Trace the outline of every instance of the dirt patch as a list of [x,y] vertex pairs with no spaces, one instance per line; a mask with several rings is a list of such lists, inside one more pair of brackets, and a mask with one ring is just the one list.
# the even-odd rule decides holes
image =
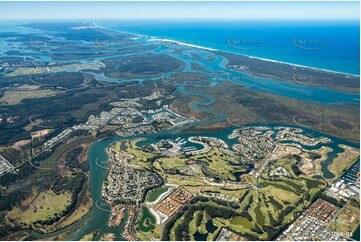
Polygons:
[[88,158],[87,153],[89,152],[87,152],[90,145],[90,143],[86,143],[79,145],[79,146],[83,148],[83,152],[79,155],[78,159],[79,163],[81,163],[86,162]]
[[32,138],[36,138],[45,136],[49,134],[52,130],[50,129],[46,129],[37,131],[31,133]]
[[10,147],[13,148],[17,150],[21,150],[22,146],[24,146],[28,144],[30,144],[30,139],[26,140],[21,140],[15,143]]
[[325,161],[328,157],[327,154],[330,152],[332,152],[332,149],[328,147],[323,147],[325,148],[321,148],[318,153],[321,155],[321,158],[315,159],[316,160],[310,159],[308,158],[303,155],[301,155],[302,161],[302,163],[300,167],[300,171],[306,175],[310,176],[317,175],[321,175],[323,174],[321,170],[321,162]]

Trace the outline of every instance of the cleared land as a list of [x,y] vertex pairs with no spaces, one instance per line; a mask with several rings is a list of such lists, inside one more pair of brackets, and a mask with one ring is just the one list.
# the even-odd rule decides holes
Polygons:
[[23,201],[20,207],[15,208],[7,214],[9,217],[20,220],[25,223],[29,225],[39,220],[44,220],[44,218],[50,219],[54,217],[65,210],[66,206],[70,204],[70,193],[55,194],[53,191],[50,190],[39,193],[34,192],[27,200]]
[[360,205],[359,198],[356,200],[351,200],[341,211],[338,215],[334,223],[331,223],[330,228],[333,231],[341,233],[347,237],[351,237],[352,234],[360,224]]
[[357,149],[349,146],[343,145],[341,143],[340,147],[344,149],[343,153],[338,153],[338,155],[328,167],[328,168],[335,176],[334,180],[335,179],[336,179],[342,175],[342,173],[346,171],[360,156],[360,151]]
[[23,100],[28,99],[34,99],[48,97],[56,95],[61,93],[60,91],[46,90],[32,90],[30,91],[6,91],[4,92],[4,96],[0,98],[0,103],[3,105],[13,105],[20,104]]

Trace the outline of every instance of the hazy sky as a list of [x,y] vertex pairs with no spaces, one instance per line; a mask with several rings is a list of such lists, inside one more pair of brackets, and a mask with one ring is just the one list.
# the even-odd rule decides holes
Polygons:
[[0,19],[106,19],[111,18],[122,19],[227,19],[315,19],[359,19],[359,2],[0,2]]

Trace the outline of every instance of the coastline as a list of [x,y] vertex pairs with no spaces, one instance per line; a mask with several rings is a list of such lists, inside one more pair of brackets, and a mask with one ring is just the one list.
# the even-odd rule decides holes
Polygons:
[[99,25],[94,22],[91,24],[97,28],[102,29],[108,31],[119,33],[127,34],[137,36],[135,37],[147,38],[151,38],[148,36],[139,34],[123,31],[115,30],[103,27]]
[[206,47],[204,47],[200,46],[187,43],[186,43],[179,41],[168,39],[151,38],[151,41],[160,41],[160,43],[167,42],[179,45],[195,48],[211,51],[219,51],[219,50]]
[[[360,76],[358,75],[342,72],[330,70],[328,69],[319,68],[308,66],[297,64],[291,63],[275,60],[264,58],[252,56],[247,55],[243,54],[238,54],[241,55],[254,59],[276,63],[288,65],[296,67],[305,68],[306,68],[319,71],[327,72],[349,76],[357,77],[359,78]],[[237,54],[239,53],[229,52],[230,51],[217,50],[220,52],[227,52],[233,54]]]
[[295,67],[306,68],[319,71],[327,72],[349,76],[357,77],[360,78],[360,75],[353,74],[321,68],[292,63],[281,61],[265,58],[253,56],[248,55],[235,52],[228,51],[211,48],[197,45],[190,44],[180,41],[169,39],[165,39],[152,36],[143,35],[124,31],[115,30],[103,27],[98,25],[94,22],[93,21],[93,25],[101,29],[120,33],[124,33],[147,39],[151,39],[151,41],[159,41],[160,43],[163,41],[172,43],[189,47],[216,52],[223,52],[238,55],[245,56],[249,58],[270,62],[287,65],[293,66]]

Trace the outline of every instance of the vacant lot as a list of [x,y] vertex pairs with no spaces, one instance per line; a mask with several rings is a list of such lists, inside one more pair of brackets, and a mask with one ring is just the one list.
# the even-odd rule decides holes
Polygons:
[[15,208],[8,213],[8,216],[16,219],[27,224],[33,223],[39,220],[45,220],[56,216],[56,214],[60,214],[70,203],[71,198],[70,193],[66,193],[56,194],[53,191],[49,190],[38,194],[34,191],[32,195],[26,200],[22,204],[22,206]]
[[45,90],[34,90],[30,91],[6,91],[5,90],[4,95],[0,100],[0,104],[3,105],[14,105],[19,104],[25,99],[31,99],[47,97],[56,95],[60,93],[59,91]]

